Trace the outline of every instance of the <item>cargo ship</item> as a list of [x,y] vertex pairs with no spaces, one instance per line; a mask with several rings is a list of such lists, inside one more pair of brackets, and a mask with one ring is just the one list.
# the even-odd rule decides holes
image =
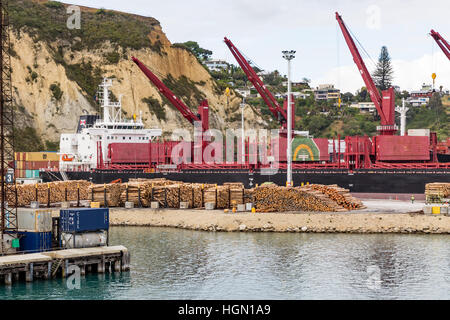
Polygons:
[[[379,92],[341,16],[336,12],[336,19],[380,118],[379,134],[373,137],[361,136],[348,136],[341,140],[340,135],[334,139],[313,138],[308,133],[294,131],[291,137],[294,121],[288,126],[289,110],[295,115],[295,104],[289,93],[282,107],[268,89],[244,56],[229,39],[225,38],[225,43],[248,78],[260,95],[276,120],[281,124],[276,136],[254,140],[246,136],[226,138],[225,145],[220,142],[210,142],[209,117],[209,106],[206,100],[201,102],[196,113],[179,98],[146,66],[136,58],[132,57],[134,63],[175,109],[194,126],[194,139],[183,141],[162,141],[160,129],[145,130],[141,119],[121,120],[121,102],[110,102],[108,89],[112,84],[111,80],[105,79],[100,87],[101,102],[103,110],[103,119],[93,116],[81,116],[77,134],[61,135],[60,170],[44,170],[40,174],[44,181],[75,179],[83,179],[98,183],[107,183],[121,179],[124,183],[131,178],[164,178],[181,181],[207,183],[241,182],[248,188],[267,182],[285,185],[288,165],[288,139],[291,143],[292,174],[294,186],[307,183],[336,184],[356,193],[424,194],[426,183],[437,182],[450,182],[450,162],[438,162],[445,159],[449,149],[443,151],[437,140],[437,134],[427,129],[405,131],[405,122],[401,123],[401,135],[396,135],[398,128],[395,122],[395,93],[393,88]],[[224,162],[224,149],[227,158]]]
[[[112,85],[112,80],[105,78],[100,86],[99,99],[104,117],[93,115],[81,115],[76,134],[62,134],[60,140],[59,169],[49,168],[41,169],[40,176],[44,182],[59,180],[86,180],[99,184],[120,180],[126,182],[133,178],[164,178],[178,181],[220,184],[227,182],[241,182],[248,188],[268,182],[285,185],[286,181],[286,157],[282,150],[286,150],[286,137],[280,132],[280,139],[268,148],[279,152],[266,155],[266,162],[260,161],[261,157],[251,155],[260,146],[254,145],[247,139],[242,147],[238,142],[233,162],[221,163],[177,163],[173,156],[174,150],[184,142],[176,141],[161,141],[162,129],[145,129],[141,118],[134,115],[132,119],[122,119],[121,101],[112,102],[109,95],[109,89]],[[294,185],[309,184],[336,184],[356,193],[402,193],[419,194],[424,192],[427,182],[450,182],[450,163],[438,163],[433,161],[433,153],[432,136],[410,136],[405,139],[400,153],[396,142],[397,136],[374,137],[347,137],[343,140],[337,139],[313,138],[304,133],[294,137],[292,145]],[[189,142],[187,148],[194,155],[199,148],[203,155],[207,145],[202,141],[198,142]],[[199,106],[198,119],[207,121],[209,109],[206,101]],[[206,129],[208,125],[199,123],[199,127]],[[406,161],[413,156],[416,161]],[[183,157],[183,150],[179,156]]]

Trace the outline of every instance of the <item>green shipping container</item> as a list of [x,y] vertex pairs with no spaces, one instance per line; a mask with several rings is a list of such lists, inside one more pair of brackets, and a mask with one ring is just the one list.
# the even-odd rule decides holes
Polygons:
[[38,178],[39,176],[39,170],[26,170],[26,178]]

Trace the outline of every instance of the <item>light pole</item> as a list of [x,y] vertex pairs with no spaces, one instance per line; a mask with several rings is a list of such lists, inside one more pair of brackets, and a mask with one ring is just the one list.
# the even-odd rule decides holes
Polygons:
[[244,118],[244,114],[245,102],[245,98],[243,98],[243,100],[241,104],[241,114],[242,130],[241,135],[242,153],[242,163],[245,164],[245,137]]
[[287,126],[287,182],[288,186],[292,186],[292,116],[291,80],[291,60],[295,58],[296,51],[290,50],[292,51],[283,51],[283,58],[288,61],[288,90],[287,95],[288,95]]

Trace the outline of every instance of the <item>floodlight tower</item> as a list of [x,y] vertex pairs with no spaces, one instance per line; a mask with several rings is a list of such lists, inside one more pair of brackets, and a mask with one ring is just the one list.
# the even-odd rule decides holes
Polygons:
[[[293,118],[292,112],[292,108],[288,107],[287,123],[287,185],[292,187],[292,116]],[[291,62],[295,57],[296,51],[292,50],[288,51],[282,51],[283,57],[288,63],[288,90],[287,94],[288,98],[288,106],[291,106],[292,105],[291,86]]]

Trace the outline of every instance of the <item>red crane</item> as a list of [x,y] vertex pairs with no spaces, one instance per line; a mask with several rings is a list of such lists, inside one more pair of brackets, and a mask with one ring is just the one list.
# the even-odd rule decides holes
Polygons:
[[381,126],[377,128],[381,135],[394,135],[397,130],[395,123],[395,92],[393,88],[389,88],[388,90],[383,91],[381,96],[357,48],[341,16],[336,11],[336,17],[345,39],[353,57],[354,62],[355,62],[364,81],[371,98],[381,118]]
[[449,60],[450,60],[450,46],[448,42],[437,32],[433,30],[432,29],[430,35],[432,36]]
[[194,114],[189,107],[184,104],[165,84],[155,75],[140,61],[136,58],[132,57],[133,62],[137,65],[146,76],[170,102],[170,103],[180,111],[184,118],[193,124],[196,122],[201,122],[202,124],[203,131],[209,130],[209,106],[207,100],[202,101],[198,109],[198,114]]
[[[283,129],[287,129],[287,103],[285,103],[284,109],[281,107],[276,99],[267,88],[246,59],[237,48],[229,39],[225,37],[224,39],[226,44],[251,83],[252,83],[274,116],[281,124]],[[295,119],[294,115],[292,118],[292,128],[294,128]],[[293,104],[294,107],[294,101]]]

